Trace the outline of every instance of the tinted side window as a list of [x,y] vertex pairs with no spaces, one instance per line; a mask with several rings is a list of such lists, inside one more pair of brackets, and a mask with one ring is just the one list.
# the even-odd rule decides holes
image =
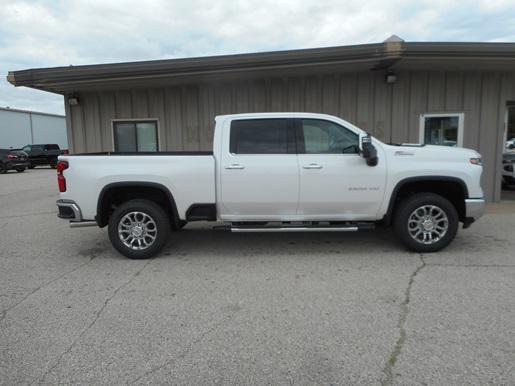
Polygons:
[[59,150],[59,146],[55,144],[48,144],[50,145],[46,145],[45,148],[48,150]]
[[32,147],[32,151],[42,151],[44,150],[44,146],[42,145],[33,145]]
[[355,133],[342,126],[329,121],[313,119],[302,119],[302,135],[304,142],[305,154],[354,154],[359,152],[359,136]]
[[287,119],[249,119],[247,120],[235,120],[231,122],[230,139],[230,152],[236,154],[285,154],[293,152],[294,141],[293,130],[288,130],[288,123]]

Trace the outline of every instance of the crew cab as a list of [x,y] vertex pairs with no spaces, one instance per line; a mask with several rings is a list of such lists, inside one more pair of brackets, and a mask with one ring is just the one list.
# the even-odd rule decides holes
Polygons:
[[63,154],[67,154],[69,153],[67,149],[61,150],[58,144],[31,144],[23,147],[22,150],[28,154],[31,169],[39,165],[48,165],[55,169],[57,164],[58,156]]
[[412,251],[433,252],[446,246],[454,239],[460,221],[465,229],[483,214],[485,203],[480,182],[482,171],[481,157],[475,150],[414,144],[396,145],[383,143],[347,121],[330,115],[307,113],[255,113],[218,116],[215,121],[213,152],[101,153],[60,156],[57,168],[60,196],[57,202],[59,217],[70,220],[72,227],[91,226],[107,227],[111,244],[122,254],[131,258],[147,258],[155,255],[163,248],[170,234],[191,221],[212,221],[219,228],[234,232],[343,232],[371,228],[376,225],[393,226],[400,240]]

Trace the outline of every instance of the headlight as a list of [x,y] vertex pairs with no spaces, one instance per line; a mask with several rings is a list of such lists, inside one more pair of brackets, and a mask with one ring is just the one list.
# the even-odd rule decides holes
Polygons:
[[482,159],[480,158],[470,158],[470,160],[469,160],[471,164],[480,166],[484,165],[482,163]]

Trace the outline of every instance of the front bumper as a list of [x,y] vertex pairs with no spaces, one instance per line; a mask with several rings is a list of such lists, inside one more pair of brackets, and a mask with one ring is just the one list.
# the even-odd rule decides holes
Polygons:
[[469,223],[473,222],[480,218],[485,212],[485,207],[486,203],[484,198],[476,198],[472,199],[465,199],[466,218]]

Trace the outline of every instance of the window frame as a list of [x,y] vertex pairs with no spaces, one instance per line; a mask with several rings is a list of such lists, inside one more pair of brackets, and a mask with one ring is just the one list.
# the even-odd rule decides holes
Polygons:
[[[267,117],[265,118],[249,118],[231,119],[229,123],[229,134],[228,138],[229,148],[229,153],[233,156],[272,156],[297,155],[297,143],[296,132],[293,118],[281,117]],[[237,153],[233,152],[232,146],[233,142],[232,138],[233,132],[233,123],[239,121],[264,121],[266,120],[282,120],[286,121],[286,130],[287,138],[286,149],[286,153]]]
[[357,136],[357,146],[360,150],[360,134],[349,128],[339,123],[332,120],[314,117],[301,117],[299,118],[295,118],[296,140],[297,154],[307,155],[328,156],[360,156],[360,152],[352,153],[306,153],[302,122],[302,120],[315,120],[327,122],[341,127]]
[[[111,122],[112,149],[113,152],[117,152],[116,147],[116,137],[117,139],[115,127],[117,123],[134,123],[132,124],[142,123],[155,122],[157,131],[156,136],[156,153],[160,152],[161,138],[160,122],[158,118],[122,118],[118,119],[112,119]],[[145,152],[141,152],[135,151],[135,153],[147,153]],[[137,145],[137,137],[136,139],[136,147]]]
[[[425,118],[437,118],[458,117],[458,123],[457,142],[456,147],[463,147],[464,126],[465,114],[464,112],[449,112],[445,113],[424,113],[420,114],[419,123],[419,143],[425,144]],[[431,143],[427,145],[432,145]]]

